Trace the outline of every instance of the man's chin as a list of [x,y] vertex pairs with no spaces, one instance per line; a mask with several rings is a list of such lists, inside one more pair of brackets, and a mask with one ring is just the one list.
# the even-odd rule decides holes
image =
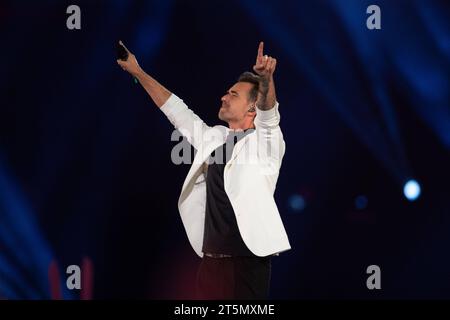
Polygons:
[[226,117],[223,113],[221,109],[218,114],[218,118],[223,121],[226,121],[227,118]]

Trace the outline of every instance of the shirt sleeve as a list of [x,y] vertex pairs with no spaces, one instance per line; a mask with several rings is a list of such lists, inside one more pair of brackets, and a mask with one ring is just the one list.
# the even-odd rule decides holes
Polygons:
[[179,130],[181,134],[187,138],[188,142],[194,146],[198,150],[203,140],[203,133],[210,127],[204,123],[202,119],[195,114],[179,97],[172,93],[168,100],[159,108],[164,113],[175,128]]
[[278,110],[279,104],[277,101],[274,106],[271,109],[267,110],[262,110],[258,108],[256,108],[257,116],[256,114],[255,121],[255,126],[258,126],[266,128],[273,128],[279,126],[280,119],[280,115]]

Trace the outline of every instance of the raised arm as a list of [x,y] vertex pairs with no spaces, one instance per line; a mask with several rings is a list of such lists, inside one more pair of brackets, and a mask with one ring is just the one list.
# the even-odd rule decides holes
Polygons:
[[253,68],[256,74],[257,74],[261,77],[259,94],[258,99],[257,107],[261,110],[268,110],[274,107],[276,102],[276,98],[275,87],[274,83],[273,74],[275,70],[277,62],[275,58],[263,54],[264,47],[264,43],[260,42],[256,59],[256,62]]
[[198,151],[203,141],[203,132],[209,128],[182,100],[172,93],[144,71],[139,65],[135,56],[120,42],[128,52],[128,59],[125,61],[117,60],[117,63],[126,71],[138,79],[141,84],[154,102],[167,117],[174,127],[180,131],[182,135],[186,137],[189,143],[193,145]]
[[257,103],[257,113],[255,120],[256,133],[258,137],[258,152],[260,159],[267,162],[266,170],[263,174],[270,175],[277,175],[285,152],[285,144],[280,126],[279,127],[280,118],[280,114],[278,110],[278,104],[276,97],[273,75],[276,67],[276,59],[263,54],[263,41],[259,45],[256,62],[253,68],[255,72],[260,76],[260,85]]
[[167,101],[172,93],[144,71],[139,65],[136,58],[124,45],[121,40],[119,43],[128,51],[128,57],[127,61],[117,60],[117,62],[122,68],[122,69],[128,72],[135,77],[144,88],[149,95],[157,106],[160,107]]

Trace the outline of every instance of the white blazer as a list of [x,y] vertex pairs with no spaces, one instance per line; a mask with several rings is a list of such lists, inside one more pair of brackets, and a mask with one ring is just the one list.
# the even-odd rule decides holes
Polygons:
[[[242,238],[245,244],[251,252],[258,256],[266,256],[289,250],[290,244],[274,199],[274,194],[281,164],[285,149],[285,144],[281,130],[279,126],[280,116],[277,103],[272,109],[264,111],[257,108],[257,114],[254,122],[256,130],[238,141],[233,150],[232,155],[224,170],[224,187],[235,213],[238,227]],[[209,127],[173,93],[160,109],[196,150],[194,161],[184,182],[178,202],[178,207],[189,241],[198,256],[203,257],[202,251],[204,231],[206,200],[206,177],[208,164],[212,151],[223,144],[230,129],[224,126]]]

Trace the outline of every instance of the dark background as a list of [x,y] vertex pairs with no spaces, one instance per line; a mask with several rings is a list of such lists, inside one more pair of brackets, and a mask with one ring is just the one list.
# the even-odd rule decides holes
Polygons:
[[[65,288],[67,266],[85,264],[93,277],[87,280],[91,298],[192,299],[196,268],[200,261],[188,243],[177,209],[177,200],[189,165],[174,165],[169,154],[178,141],[170,141],[173,128],[139,85],[115,63],[115,42],[121,38],[145,70],[181,98],[210,125],[219,124],[217,114],[221,97],[243,71],[252,70],[259,41],[264,40],[266,53],[277,58],[276,81],[282,127],[287,147],[276,191],[276,200],[293,248],[273,260],[271,299],[409,298],[450,298],[450,200],[450,2],[442,0],[392,1],[337,0],[303,1],[4,1],[0,2],[0,231],[0,299],[51,299],[51,280],[56,271],[57,286]],[[381,30],[366,29],[367,7],[373,3],[381,7]],[[81,30],[66,29],[67,7],[76,3],[81,9]],[[381,290],[367,290],[367,266],[378,265],[381,269]],[[403,195],[403,186],[410,177],[419,181],[422,192],[418,200],[410,201]],[[65,299],[81,299],[80,291],[62,289]]]

